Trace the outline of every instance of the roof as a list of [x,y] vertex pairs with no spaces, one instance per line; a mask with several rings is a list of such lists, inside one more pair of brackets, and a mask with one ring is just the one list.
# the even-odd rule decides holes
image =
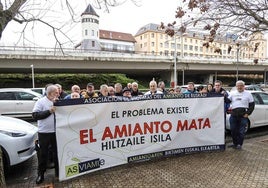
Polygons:
[[100,30],[99,33],[100,33],[99,35],[100,39],[115,40],[120,41],[133,42],[135,43],[136,41],[134,37],[133,38],[132,34],[119,32],[104,30]]
[[159,27],[161,26],[158,24],[150,23],[144,26],[139,29],[135,36],[139,35],[145,32],[150,30],[153,31],[160,31]]
[[91,15],[95,15],[95,16],[99,17],[99,16],[95,11],[93,7],[89,4],[85,10],[81,15],[81,16],[87,14]]

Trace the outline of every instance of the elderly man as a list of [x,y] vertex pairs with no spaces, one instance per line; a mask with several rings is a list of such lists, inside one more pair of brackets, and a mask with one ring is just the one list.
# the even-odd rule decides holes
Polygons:
[[151,80],[153,81],[150,81],[149,86],[150,90],[145,93],[144,95],[148,95],[161,94],[163,95],[163,92],[158,90],[157,89],[157,82],[155,80]]
[[132,87],[131,94],[133,96],[142,96],[143,94],[143,93],[139,91],[138,87],[138,83],[137,82],[133,82],[132,85],[131,89]]
[[58,99],[59,93],[58,87],[54,85],[49,85],[46,91],[47,95],[37,101],[33,109],[32,115],[35,120],[37,120],[38,128],[38,142],[40,147],[38,161],[38,175],[36,180],[36,184],[41,184],[44,180],[44,174],[47,168],[48,152],[50,146],[53,154],[53,158],[55,166],[55,176],[58,177],[59,171],[57,153],[56,133],[55,111],[55,106],[53,106],[54,102]]
[[237,90],[230,93],[228,97],[227,102],[230,102],[232,110],[231,113],[230,120],[229,118],[230,124],[231,134],[233,142],[233,144],[229,146],[232,147],[236,149],[241,149],[243,144],[245,132],[245,129],[247,125],[248,121],[248,116],[253,112],[255,105],[253,97],[249,91],[245,90],[245,85],[244,81],[240,80],[236,81],[236,86]]

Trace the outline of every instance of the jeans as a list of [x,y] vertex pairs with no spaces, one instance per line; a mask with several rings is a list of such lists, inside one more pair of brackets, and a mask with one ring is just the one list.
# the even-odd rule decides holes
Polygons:
[[235,116],[231,115],[229,120],[230,122],[230,127],[232,139],[235,146],[240,145],[242,146],[243,144],[245,133],[246,127],[248,122],[248,118],[246,118],[239,116]]

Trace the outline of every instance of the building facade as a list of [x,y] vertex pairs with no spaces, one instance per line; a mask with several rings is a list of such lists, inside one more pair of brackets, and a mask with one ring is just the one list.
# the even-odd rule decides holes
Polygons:
[[92,6],[89,4],[86,9],[81,15],[82,19],[81,18],[82,32],[82,39],[81,43],[76,46],[75,48],[79,48],[83,50],[89,50],[104,51],[121,52],[130,53],[134,53],[135,47],[135,39],[132,35],[132,34],[113,31],[104,30],[100,30],[99,27],[99,17]]
[[[237,54],[239,58],[252,59],[257,59],[262,60],[267,58],[267,41],[262,33],[258,33],[253,36],[247,41],[242,41],[238,39],[233,35],[227,35],[223,38],[216,38],[208,47],[204,46],[205,40],[204,42],[205,34],[200,33],[191,31],[187,33],[182,34],[178,33],[171,37],[167,35],[164,31],[159,29],[161,25],[150,23],[140,28],[138,32],[136,33],[135,38],[137,42],[135,48],[136,53],[152,54],[157,55],[174,56],[175,51],[178,57],[188,57],[221,58],[237,58]],[[231,48],[230,52],[228,52],[229,45]],[[237,43],[241,44],[238,46],[235,44]],[[257,44],[258,48],[255,48]],[[216,49],[222,49],[219,51]]]

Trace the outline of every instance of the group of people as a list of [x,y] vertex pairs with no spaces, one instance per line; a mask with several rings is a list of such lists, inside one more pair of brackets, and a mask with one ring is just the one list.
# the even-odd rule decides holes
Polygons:
[[[38,100],[34,106],[32,116],[38,123],[39,154],[38,161],[38,175],[36,180],[36,184],[41,184],[44,180],[44,173],[46,172],[49,149],[51,149],[55,166],[55,176],[58,177],[59,173],[59,168],[57,155],[56,132],[55,106],[53,105],[56,100],[64,99],[85,98],[97,97],[114,96],[132,97],[136,96],[160,94],[164,95],[182,92],[180,87],[175,87],[168,91],[165,87],[165,83],[161,81],[157,84],[155,80],[149,82],[149,91],[143,93],[139,91],[138,82],[128,83],[124,89],[121,84],[117,83],[113,86],[109,86],[105,84],[100,86],[99,92],[96,92],[93,83],[87,83],[86,89],[82,89],[82,91],[78,85],[72,85],[70,95],[64,92],[60,84],[47,84],[45,96]],[[252,96],[249,92],[245,90],[245,83],[240,80],[236,82],[237,91],[229,93],[222,88],[222,81],[216,80],[213,85],[209,84],[204,88],[196,88],[193,82],[188,82],[187,90],[182,93],[195,93],[199,92],[204,93],[212,93],[224,96],[225,110],[225,116],[227,112],[231,114],[230,121],[231,134],[233,141],[232,147],[238,149],[242,148],[245,132],[246,125],[248,122],[248,116],[253,112],[255,104]]]

